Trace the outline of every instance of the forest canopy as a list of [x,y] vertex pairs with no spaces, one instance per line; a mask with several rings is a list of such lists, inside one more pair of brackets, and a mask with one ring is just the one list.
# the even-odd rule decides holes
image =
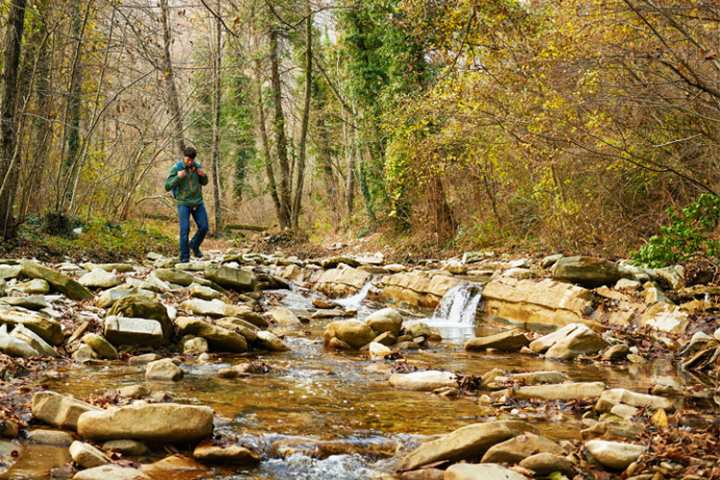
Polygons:
[[720,32],[720,3],[703,0],[461,0],[439,1],[413,0],[5,0],[1,4],[3,38],[0,149],[0,225],[6,241],[30,218],[42,218],[50,225],[65,224],[67,219],[100,217],[115,221],[173,214],[173,202],[161,184],[185,145],[195,146],[212,179],[206,195],[213,231],[219,235],[236,223],[283,228],[317,238],[377,231],[435,249],[519,245],[579,252],[624,254],[639,247],[679,210],[700,198],[716,198],[719,177],[720,67],[717,39]]

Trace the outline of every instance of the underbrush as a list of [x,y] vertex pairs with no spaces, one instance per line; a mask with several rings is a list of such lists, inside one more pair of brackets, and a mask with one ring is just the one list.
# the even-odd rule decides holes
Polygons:
[[132,258],[139,259],[151,251],[167,254],[175,251],[177,242],[167,225],[159,222],[131,220],[120,223],[114,223],[102,218],[93,218],[87,222],[76,219],[61,219],[49,216],[44,218],[30,217],[20,226],[17,240],[11,244],[2,245],[3,255],[15,257],[36,257],[42,260],[58,260],[68,257],[73,259],[103,262],[124,261]]

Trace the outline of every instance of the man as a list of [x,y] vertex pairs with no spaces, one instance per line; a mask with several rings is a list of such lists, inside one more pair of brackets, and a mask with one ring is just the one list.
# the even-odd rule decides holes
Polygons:
[[[190,250],[198,258],[202,257],[200,246],[209,230],[208,219],[202,196],[202,186],[208,185],[208,178],[201,165],[195,161],[197,153],[193,147],[186,147],[183,152],[185,159],[173,166],[165,183],[165,191],[172,191],[176,200],[180,226],[179,244],[180,252],[180,262],[188,262],[190,258]],[[191,214],[197,226],[197,231],[193,238],[188,242]]]

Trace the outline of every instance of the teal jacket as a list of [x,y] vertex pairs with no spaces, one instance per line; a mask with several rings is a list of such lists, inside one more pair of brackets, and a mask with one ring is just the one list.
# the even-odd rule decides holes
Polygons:
[[[195,172],[188,171],[184,178],[178,177],[178,173],[186,167],[182,161],[175,164],[165,182],[165,190],[173,192],[177,205],[188,206],[196,206],[203,203],[202,192],[202,186],[207,185],[209,181],[207,175],[201,177]],[[200,163],[194,162],[195,169],[201,169],[202,167]]]

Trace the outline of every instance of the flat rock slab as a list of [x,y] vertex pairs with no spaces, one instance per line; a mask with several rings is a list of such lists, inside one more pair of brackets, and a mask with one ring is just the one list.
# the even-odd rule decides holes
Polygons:
[[155,320],[139,318],[133,318],[117,316],[107,316],[104,322],[104,330],[105,338],[113,344],[118,345],[155,346],[164,343],[165,339],[161,323]]
[[497,464],[476,464],[460,463],[450,467],[445,471],[444,480],[527,480],[527,478],[519,473]]
[[108,289],[119,285],[123,283],[123,279],[111,272],[100,268],[96,268],[85,274],[79,278],[78,282],[82,285],[88,288]]
[[59,322],[42,313],[33,311],[18,307],[0,306],[0,324],[19,325],[23,325],[34,332],[52,345],[59,345],[64,341],[64,337],[62,327]]
[[136,469],[113,464],[109,464],[80,471],[73,476],[73,480],[152,480],[141,471]]
[[156,404],[137,404],[101,411],[88,412],[80,416],[78,423],[78,433],[84,438],[95,440],[114,440],[127,439],[151,442],[166,443],[191,442],[209,437],[213,431],[213,412],[211,408],[172,403],[158,403]]
[[500,421],[494,422],[471,424],[457,430],[436,440],[424,443],[405,457],[401,464],[401,470],[414,470],[426,465],[441,461],[457,462],[463,460],[479,460],[492,446],[526,432],[531,432],[535,429],[525,422],[517,421]]
[[564,401],[575,400],[593,400],[599,398],[602,394],[606,387],[604,383],[600,382],[569,382],[571,383],[552,384],[529,386],[519,387],[513,390],[512,395],[517,398],[526,399],[560,400]]
[[22,274],[28,277],[36,279],[38,278],[46,280],[54,289],[64,294],[70,299],[79,301],[93,298],[92,292],[76,281],[65,275],[43,266],[35,262],[29,261],[22,261]]
[[223,446],[215,445],[210,442],[203,442],[194,449],[193,454],[194,458],[204,463],[232,464],[249,466],[256,465],[260,462],[261,458],[259,454],[249,449],[239,445],[235,445]]
[[390,376],[389,383],[396,388],[405,390],[422,391],[432,391],[444,387],[450,387],[457,386],[457,378],[455,374],[451,372],[430,370],[428,371],[422,371],[403,374],[397,373]]
[[493,335],[473,338],[466,342],[464,348],[469,351],[481,351],[491,349],[507,352],[516,352],[527,346],[530,342],[526,335],[522,332],[517,330],[511,330]]
[[664,397],[653,395],[639,393],[620,388],[608,390],[602,393],[594,409],[599,412],[609,412],[614,407],[621,404],[630,406],[655,410],[662,409],[668,411],[674,410],[675,406],[672,401]]
[[99,408],[77,399],[50,391],[34,393],[32,400],[32,411],[33,417],[41,421],[59,428],[76,429],[79,417],[86,412],[101,411]]

